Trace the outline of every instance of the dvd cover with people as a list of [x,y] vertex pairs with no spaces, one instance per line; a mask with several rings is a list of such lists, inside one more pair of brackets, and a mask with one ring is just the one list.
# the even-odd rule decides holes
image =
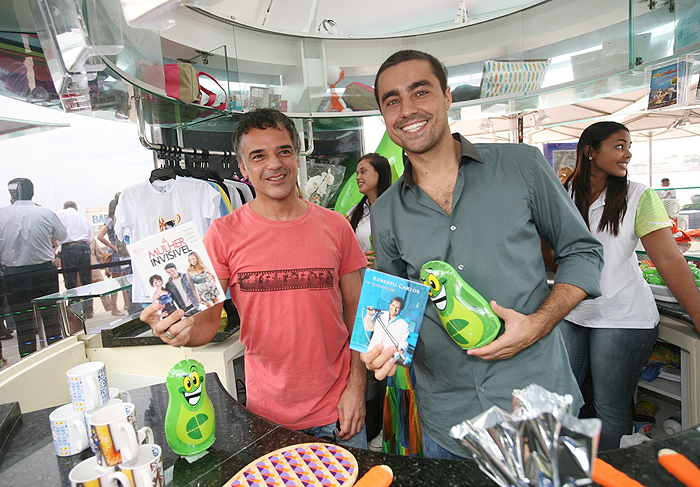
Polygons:
[[146,287],[152,291],[151,302],[161,304],[160,317],[164,318],[178,309],[183,309],[188,317],[225,300],[225,295],[194,222],[187,222],[136,242],[127,245],[135,275],[138,275]]
[[411,364],[429,293],[429,286],[371,269],[366,269],[350,344],[350,349],[365,353],[381,343],[384,347],[395,346],[397,350],[394,356],[397,364],[406,365]]

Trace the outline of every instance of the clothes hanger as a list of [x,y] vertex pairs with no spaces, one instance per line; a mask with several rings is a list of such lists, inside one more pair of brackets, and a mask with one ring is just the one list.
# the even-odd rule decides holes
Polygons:
[[212,169],[209,163],[209,151],[205,149],[204,154],[204,160],[206,165],[207,175],[208,179],[215,182],[219,183],[223,183],[223,179],[218,173],[218,172]]
[[[208,158],[208,151],[202,150],[201,154],[197,154],[195,149],[195,155],[193,161],[193,166],[189,170],[189,176],[197,179],[208,180],[208,170],[203,168],[203,161],[206,152]],[[202,167],[197,167],[198,162]]]
[[217,174],[223,179],[232,179],[234,175],[234,171],[231,167],[232,154],[227,151],[222,159],[222,165],[223,169]]
[[176,148],[176,157],[174,160],[174,166],[175,172],[177,176],[184,177],[185,173],[182,168],[180,164],[181,161],[182,149],[179,145]]
[[160,152],[159,150],[158,158],[163,160],[164,164],[161,166],[152,170],[149,178],[149,182],[152,183],[157,180],[165,180],[174,179],[176,175],[174,168],[168,164],[169,160],[168,156],[171,149],[167,146],[163,146]]

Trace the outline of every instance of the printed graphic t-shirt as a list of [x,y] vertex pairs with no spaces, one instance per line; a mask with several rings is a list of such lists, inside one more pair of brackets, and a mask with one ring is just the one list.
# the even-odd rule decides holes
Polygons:
[[[194,220],[198,233],[203,236],[213,220],[220,216],[219,209],[221,195],[205,181],[178,177],[173,179],[151,183],[147,180],[126,188],[121,193],[115,214],[115,232],[118,239],[123,240],[127,235],[132,243],[163,231],[176,225]],[[135,267],[132,289],[134,302],[150,302],[151,291],[144,286],[136,268]]]
[[341,214],[310,204],[302,216],[291,221],[277,222],[268,220],[257,214],[247,204],[230,214],[215,221],[203,240],[220,279],[228,279],[232,297],[241,317],[241,343],[246,347],[245,366],[247,407],[257,414],[291,429],[299,429],[330,424],[338,419],[337,403],[348,382],[350,365],[349,333],[342,317],[342,298],[339,291],[339,277],[364,267],[367,262],[349,224]]

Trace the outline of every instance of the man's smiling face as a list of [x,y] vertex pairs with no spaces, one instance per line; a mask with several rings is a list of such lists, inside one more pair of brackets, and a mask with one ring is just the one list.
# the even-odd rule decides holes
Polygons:
[[244,134],[241,140],[241,144],[239,169],[244,176],[249,178],[256,192],[256,198],[268,200],[283,200],[297,197],[296,191],[297,171],[299,162],[292,139],[287,130],[276,127],[270,127],[265,129],[254,128]]
[[422,154],[431,150],[449,131],[447,112],[452,100],[450,89],[443,93],[438,79],[432,70],[428,61],[414,59],[391,66],[380,74],[376,87],[380,104],[380,110],[384,118],[389,137],[409,154]]

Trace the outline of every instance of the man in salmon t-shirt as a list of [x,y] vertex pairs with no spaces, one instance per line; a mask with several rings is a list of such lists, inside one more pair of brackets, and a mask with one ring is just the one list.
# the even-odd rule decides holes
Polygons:
[[[255,413],[290,429],[301,430],[315,436],[336,438],[340,444],[366,448],[365,419],[365,370],[358,353],[348,348],[361,287],[359,271],[367,262],[350,226],[343,215],[306,202],[298,197],[296,183],[299,164],[299,138],[293,122],[280,112],[269,108],[244,113],[233,135],[233,148],[238,158],[241,173],[250,179],[256,194],[254,200],[213,223],[203,239],[223,288],[228,288],[241,316],[241,343],[245,346],[246,406]],[[152,326],[154,334],[173,346],[196,346],[209,343],[218,329],[222,305],[218,304],[192,317],[183,319],[181,310],[158,322],[156,304],[144,310],[140,318]]]

